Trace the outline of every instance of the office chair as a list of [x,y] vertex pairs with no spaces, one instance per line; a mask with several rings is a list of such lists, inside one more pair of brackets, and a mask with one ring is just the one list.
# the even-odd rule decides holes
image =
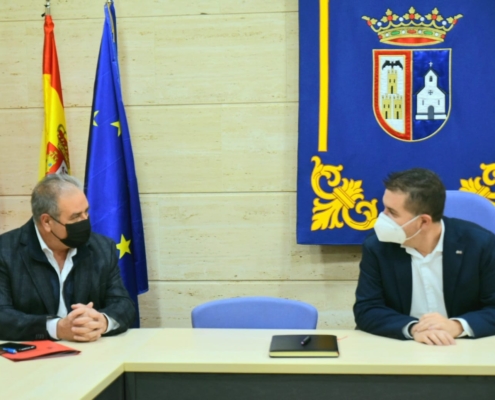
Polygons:
[[446,203],[445,202],[444,216],[463,219],[477,224],[490,231],[495,233],[495,205],[486,198],[480,195],[470,192],[447,190]]
[[279,298],[265,297],[240,297],[212,301],[199,305],[192,310],[191,316],[193,328],[226,328],[249,329],[315,329],[317,324],[318,316],[318,312],[316,308],[310,304],[298,301]]

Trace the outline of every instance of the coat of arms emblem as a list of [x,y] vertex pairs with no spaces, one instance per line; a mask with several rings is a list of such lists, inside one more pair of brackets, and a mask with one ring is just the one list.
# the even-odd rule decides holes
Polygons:
[[429,14],[421,15],[412,7],[401,18],[389,9],[380,20],[363,16],[372,30],[377,33],[380,42],[392,45],[407,47],[395,50],[373,50],[373,109],[377,122],[386,133],[399,140],[410,142],[428,139],[441,130],[449,120],[452,97],[451,70],[452,64],[451,49],[418,49],[417,47],[442,43],[448,33],[457,23],[462,14],[444,19],[436,8]]

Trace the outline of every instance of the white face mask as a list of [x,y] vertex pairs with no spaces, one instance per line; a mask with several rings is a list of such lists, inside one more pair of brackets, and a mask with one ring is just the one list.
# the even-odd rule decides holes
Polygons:
[[390,242],[395,243],[402,244],[406,241],[416,236],[421,231],[421,227],[414,235],[406,238],[406,234],[402,227],[404,227],[419,217],[419,215],[413,218],[409,221],[402,225],[403,226],[399,225],[393,220],[382,212],[381,212],[374,226],[374,229],[377,235],[378,239],[382,242]]

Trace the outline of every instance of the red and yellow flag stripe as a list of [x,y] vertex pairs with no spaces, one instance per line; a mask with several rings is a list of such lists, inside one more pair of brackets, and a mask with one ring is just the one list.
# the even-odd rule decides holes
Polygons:
[[57,54],[54,35],[54,24],[50,15],[46,15],[44,27],[43,74],[44,104],[45,114],[45,118],[41,148],[39,178],[42,179],[45,175],[55,173],[65,173],[70,174],[70,167],[68,142],[60,76]]

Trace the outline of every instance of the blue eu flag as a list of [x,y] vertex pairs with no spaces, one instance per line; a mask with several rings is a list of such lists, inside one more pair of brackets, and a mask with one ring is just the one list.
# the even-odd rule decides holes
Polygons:
[[148,290],[148,283],[144,235],[137,180],[135,170],[130,137],[121,91],[117,46],[117,26],[114,5],[105,5],[105,20],[95,81],[85,177],[85,188],[90,207],[92,229],[96,232],[111,238],[117,243],[116,248],[119,265],[124,283],[138,311],[135,327],[139,327],[139,312],[137,296]]

